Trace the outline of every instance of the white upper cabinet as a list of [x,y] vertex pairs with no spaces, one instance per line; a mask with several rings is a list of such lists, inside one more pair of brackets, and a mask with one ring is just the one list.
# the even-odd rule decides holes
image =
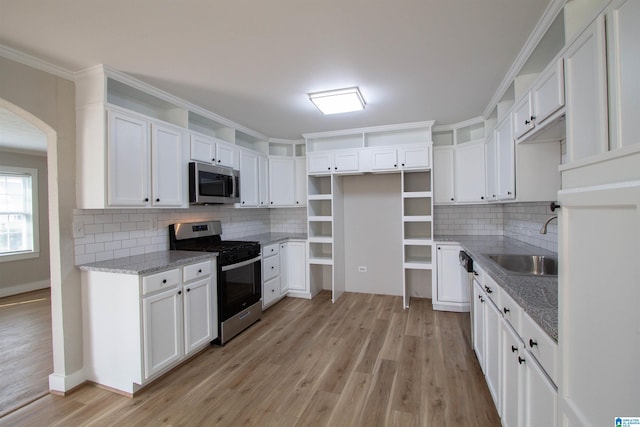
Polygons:
[[294,195],[294,204],[297,206],[306,206],[307,202],[307,182],[306,159],[305,157],[296,157],[294,161],[294,188],[295,186]]
[[113,111],[108,111],[109,128],[107,149],[108,153],[108,206],[113,207],[178,207],[186,205],[185,179],[186,171],[184,160],[183,131],[179,128],[163,124],[151,123],[135,115]]
[[495,150],[497,175],[495,192],[497,200],[507,200],[515,198],[515,156],[514,151],[515,143],[512,134],[512,125],[511,120],[504,120],[501,124],[496,127],[495,133],[496,151]]
[[498,173],[497,168],[497,149],[496,136],[495,131],[485,140],[486,175],[486,201],[493,201],[497,200],[497,178]]
[[434,159],[433,170],[434,204],[442,204],[452,203],[455,201],[454,178],[454,152],[453,147],[433,147],[433,154]]
[[332,162],[333,158],[331,152],[315,152],[307,154],[308,170],[308,174],[327,174],[331,173],[332,169]]
[[269,206],[291,206],[295,204],[295,159],[292,157],[272,157],[269,158]]
[[640,127],[636,121],[640,115],[640,88],[638,81],[640,74],[640,24],[640,2],[632,0],[617,0],[612,3],[607,13],[607,48],[610,120],[611,149],[620,148],[640,143]]
[[241,150],[239,154],[240,188],[240,207],[255,207],[259,206],[259,169],[258,154],[248,150]]
[[152,207],[180,207],[186,202],[186,180],[187,168],[184,160],[184,148],[183,139],[184,133],[182,129],[166,125],[155,124],[151,125],[152,134],[151,143],[151,155]]
[[375,149],[371,149],[371,169],[375,171],[388,170],[394,170],[398,168],[398,154],[396,148],[377,148]]
[[401,167],[406,170],[411,169],[426,169],[431,167],[430,150],[429,146],[420,145],[422,146],[408,147],[402,147],[398,149],[398,159]]
[[455,202],[480,202],[485,201],[486,188],[485,185],[485,152],[484,141],[476,141],[455,146],[454,164],[455,188]]
[[151,196],[149,176],[150,170],[150,158],[149,125],[147,121],[131,115],[108,111],[108,142],[107,146],[108,158],[108,204],[112,206],[122,206],[143,207],[149,205]]
[[204,135],[192,133],[190,136],[190,154],[191,160],[233,168],[237,170],[239,165],[238,164],[239,152],[238,148],[232,145]]
[[512,115],[514,123],[514,129],[515,137],[519,138],[534,128],[535,117],[533,111],[531,99],[531,93],[528,93],[515,107]]
[[542,74],[538,79],[531,91],[532,116],[535,126],[540,126],[555,112],[564,106],[564,81],[563,58],[559,58],[556,62],[551,64]]
[[[269,193],[268,195],[269,187],[268,189],[269,175],[268,160],[267,156],[259,155],[258,158],[258,185],[259,207],[267,207],[269,204]],[[306,183],[306,178],[304,182]]]
[[359,159],[357,151],[339,151],[334,153],[333,160],[333,173],[342,173],[359,172]]
[[604,17],[600,16],[577,38],[564,54],[565,68],[566,121],[567,155],[568,163],[606,152],[608,148],[607,86],[605,39],[605,26]]

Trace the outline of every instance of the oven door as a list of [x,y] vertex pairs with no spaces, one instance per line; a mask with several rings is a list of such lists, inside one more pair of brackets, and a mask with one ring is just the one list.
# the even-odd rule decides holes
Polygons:
[[261,257],[259,256],[248,260],[230,265],[220,267],[218,282],[219,311],[220,321],[223,322],[244,309],[261,300]]

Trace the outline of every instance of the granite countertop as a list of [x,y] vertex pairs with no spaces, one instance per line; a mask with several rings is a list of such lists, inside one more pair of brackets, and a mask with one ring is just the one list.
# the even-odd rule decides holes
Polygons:
[[259,242],[262,246],[283,241],[290,240],[307,240],[307,234],[301,233],[266,233],[262,234],[241,237],[242,240]]
[[558,277],[524,275],[510,272],[502,268],[490,259],[486,254],[533,254],[557,257],[556,253],[503,236],[438,236],[434,240],[440,242],[458,242],[480,268],[492,277],[501,288],[510,295],[539,326],[552,338],[557,342],[558,338]]
[[144,275],[173,268],[211,258],[218,255],[216,252],[203,252],[169,250],[140,255],[119,258],[86,264],[77,266],[84,271],[96,271],[137,275]]

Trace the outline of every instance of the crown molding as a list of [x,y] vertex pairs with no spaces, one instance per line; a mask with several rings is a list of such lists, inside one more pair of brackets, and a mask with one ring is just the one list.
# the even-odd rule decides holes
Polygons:
[[66,69],[50,63],[33,56],[9,47],[4,45],[0,44],[0,56],[4,57],[11,60],[37,69],[67,80],[75,81],[75,73],[72,72]]
[[533,30],[524,46],[521,50],[506,74],[491,100],[481,115],[487,119],[495,107],[502,98],[529,57],[564,6],[567,0],[552,0]]

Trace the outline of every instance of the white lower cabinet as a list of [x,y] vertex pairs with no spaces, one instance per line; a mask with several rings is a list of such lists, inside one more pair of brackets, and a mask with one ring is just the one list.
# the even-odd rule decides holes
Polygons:
[[277,243],[264,246],[262,250],[263,254],[262,266],[263,274],[263,308],[268,307],[285,296],[307,298],[312,298],[309,288],[309,282],[307,278],[307,268],[306,241],[302,240],[291,240],[285,242]]
[[280,244],[277,243],[268,245],[262,247],[262,270],[263,278],[262,301],[263,309],[271,305],[277,301],[283,296],[281,293],[281,271],[280,248]]
[[306,245],[306,241],[290,241],[282,245],[286,245],[286,260],[282,272],[283,282],[286,282],[286,289],[289,296],[298,296],[307,298],[311,298],[309,287],[309,282],[307,279],[307,266]]
[[84,369],[87,380],[122,392],[132,394],[191,355],[207,346],[217,335],[217,303],[213,285],[216,280],[216,259],[212,259],[144,276],[100,271],[82,271],[82,280]]
[[142,328],[143,332],[144,378],[146,380],[179,360],[183,354],[182,341],[182,305],[181,290],[177,287],[161,293],[146,297],[142,299],[143,311],[143,317]]
[[473,347],[487,382],[488,388],[505,427],[553,427],[557,425],[557,390],[554,380],[557,362],[557,344],[513,301],[514,300],[485,273],[474,278],[472,321]]
[[437,285],[432,299],[434,309],[438,310],[459,311],[469,311],[469,288],[467,278],[467,274],[462,272],[459,261],[459,253],[462,248],[459,245],[439,243],[436,247],[436,260],[437,264],[436,279]]

